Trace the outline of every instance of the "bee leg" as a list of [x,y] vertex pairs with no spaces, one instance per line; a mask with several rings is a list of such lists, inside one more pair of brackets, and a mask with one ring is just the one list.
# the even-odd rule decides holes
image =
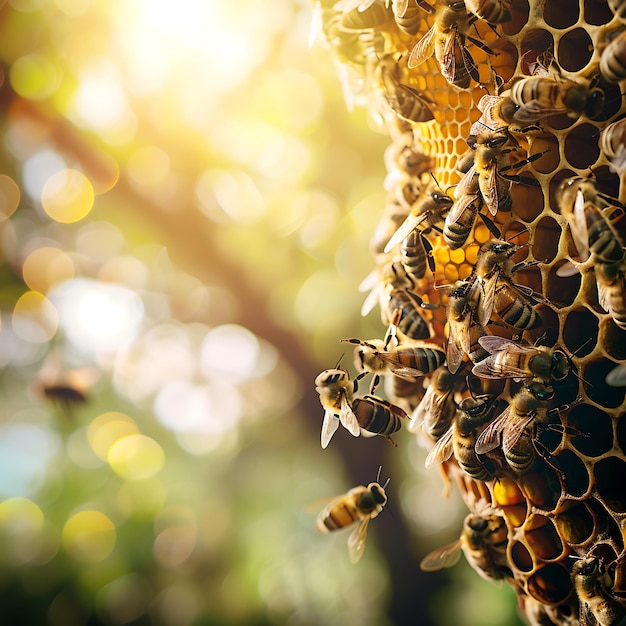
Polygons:
[[478,214],[487,228],[494,238],[501,239],[502,235],[501,231],[500,231],[492,220],[481,212],[478,213]]
[[376,388],[380,382],[380,377],[377,373],[373,378],[370,387],[369,394],[374,396],[374,392]]
[[495,56],[495,55],[494,51],[481,41],[470,36],[467,36],[467,39],[470,41],[485,52],[490,55]]
[[551,461],[553,455],[550,451],[545,445],[535,438],[533,438],[533,445],[538,456],[540,456],[559,476],[564,485],[566,480],[565,472]]
[[397,443],[393,440],[391,436],[385,435],[382,436],[388,441],[395,447],[397,447]]
[[371,372],[367,371],[364,371],[357,375],[353,381],[353,393],[356,393],[358,390],[358,382],[361,380]]

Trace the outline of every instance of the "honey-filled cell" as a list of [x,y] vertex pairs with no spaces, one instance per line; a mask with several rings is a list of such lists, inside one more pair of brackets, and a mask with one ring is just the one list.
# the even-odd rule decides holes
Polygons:
[[524,535],[527,543],[533,555],[545,561],[554,560],[561,556],[563,549],[563,545],[559,536],[551,520],[541,515],[533,515],[524,526]]
[[592,536],[594,529],[594,519],[583,501],[570,501],[562,507],[562,511],[555,516],[555,523],[559,534],[563,541],[569,544],[580,544],[586,541]]

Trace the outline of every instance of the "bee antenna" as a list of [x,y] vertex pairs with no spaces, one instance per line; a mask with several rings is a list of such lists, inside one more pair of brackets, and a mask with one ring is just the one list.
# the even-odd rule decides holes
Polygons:
[[435,183],[437,187],[443,191],[437,180],[435,176],[431,171],[430,174]]
[[584,342],[572,353],[571,352],[570,358],[578,354],[587,344],[591,342],[593,338],[589,338]]
[[[517,237],[525,233],[529,232],[529,231],[528,227],[525,227],[525,228],[515,233],[506,239],[507,243],[508,242]],[[529,245],[527,244],[521,244],[524,245]]]
[[379,465],[376,477],[376,482],[380,482],[380,478],[382,470],[382,465]]
[[339,358],[335,365],[335,368],[333,369],[338,369],[341,362],[344,356],[344,354],[342,353]]

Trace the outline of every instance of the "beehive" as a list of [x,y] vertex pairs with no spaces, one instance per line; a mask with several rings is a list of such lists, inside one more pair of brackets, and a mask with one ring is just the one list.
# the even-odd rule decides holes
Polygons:
[[[624,28],[620,3],[600,0],[485,0],[471,5],[485,17],[502,5],[510,10],[510,19],[491,24],[473,15],[463,3],[367,0],[321,0],[315,5],[326,41],[338,61],[345,90],[387,128],[392,142],[386,154],[388,203],[370,240],[383,323],[389,323],[388,296],[392,288],[409,289],[432,305],[422,313],[429,319],[430,340],[445,348],[449,331],[447,320],[449,285],[468,277],[473,280],[479,247],[493,236],[479,217],[464,244],[452,251],[437,228],[427,230],[436,269],[407,284],[390,267],[398,258],[397,246],[385,252],[386,243],[435,181],[443,190],[459,183],[469,166],[462,166],[470,134],[498,131],[503,125],[518,145],[510,160],[531,161],[506,173],[522,177],[500,180],[512,198],[511,209],[488,213],[483,199],[480,211],[490,217],[503,238],[521,245],[514,258],[529,265],[514,275],[514,282],[530,286],[538,296],[531,301],[542,323],[526,331],[506,323],[494,311],[482,331],[507,338],[519,345],[556,347],[568,355],[569,371],[562,380],[543,380],[555,393],[547,406],[557,428],[536,430],[533,464],[522,470],[511,468],[498,444],[480,458],[490,469],[491,479],[477,482],[461,469],[453,456],[443,464],[472,512],[486,503],[505,519],[508,532],[506,556],[511,573],[504,576],[519,594],[520,606],[531,624],[573,624],[588,613],[591,623],[614,624],[626,613],[626,560],[623,529],[626,523],[626,447],[625,387],[607,385],[606,375],[626,359],[626,332],[599,303],[594,257],[587,261],[557,193],[563,181],[577,175],[591,181],[595,190],[615,199],[609,206],[626,197],[626,187],[621,184],[624,172],[601,148],[602,131],[626,113],[620,82],[610,81],[598,71],[601,57]],[[568,80],[577,81],[589,94],[601,92],[604,104],[594,112],[557,109],[534,117],[531,123],[504,122],[480,101],[484,95],[508,97],[514,84],[527,77],[547,77],[562,90]],[[474,373],[467,356],[455,375],[455,403],[470,395],[486,394],[497,407],[492,415],[500,415],[528,380],[487,381]],[[421,379],[414,384],[397,378],[387,387],[391,401],[411,412],[419,408],[425,391]],[[599,558],[604,572],[591,592],[572,581],[573,556]],[[444,76],[469,53],[475,65],[467,85],[455,86]],[[625,307],[623,250],[616,271],[616,311]],[[450,63],[444,60],[443,42],[459,35],[466,54],[453,49]],[[626,220],[611,219],[610,233],[619,242]],[[421,102],[410,108],[401,88],[410,86]],[[457,13],[453,26],[443,26],[440,15],[453,7]],[[424,41],[434,24],[435,34],[431,51]],[[426,446],[433,448],[437,439],[420,434]],[[609,616],[597,607],[597,598],[604,599]],[[617,153],[622,139],[611,147]]]

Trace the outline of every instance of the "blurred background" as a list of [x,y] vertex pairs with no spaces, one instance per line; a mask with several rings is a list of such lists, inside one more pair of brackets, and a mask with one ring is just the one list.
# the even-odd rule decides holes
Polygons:
[[[456,494],[444,500],[440,475],[423,470],[424,454],[409,433],[400,433],[397,450],[380,438],[358,440],[339,430],[326,451],[318,443],[323,413],[312,380],[345,353],[343,365],[352,369],[350,350],[341,337],[379,338],[385,333],[376,311],[363,319],[359,312],[364,296],[356,288],[373,267],[367,243],[385,204],[383,154],[388,138],[371,127],[362,108],[348,113],[331,55],[320,40],[308,47],[312,5],[305,0],[178,0],[0,0],[0,614],[2,623],[63,626],[141,624],[184,626],[230,624],[516,624],[513,591],[483,582],[463,561],[447,571],[424,574],[417,564],[431,550],[458,538],[465,512]],[[373,481],[382,464],[382,480],[390,477],[388,510],[371,524],[364,558],[354,567],[347,558],[347,534],[320,535],[315,530],[316,501]]]

